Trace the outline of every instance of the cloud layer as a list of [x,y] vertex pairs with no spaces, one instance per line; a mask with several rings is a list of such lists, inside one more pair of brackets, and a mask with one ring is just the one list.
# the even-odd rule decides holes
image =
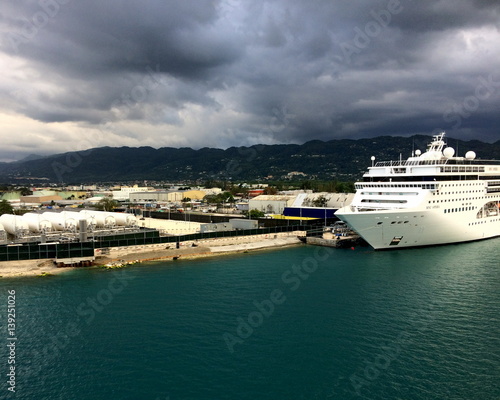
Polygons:
[[392,0],[363,2],[320,0],[237,1],[153,0],[147,1],[7,0],[0,14],[1,43],[0,62],[3,72],[0,81],[0,160],[15,160],[32,153],[45,154],[109,145],[118,146],[224,147],[262,143],[301,143],[313,139],[354,138],[388,135],[430,134],[443,128],[456,138],[497,141],[500,122],[500,5],[497,1],[477,0]]

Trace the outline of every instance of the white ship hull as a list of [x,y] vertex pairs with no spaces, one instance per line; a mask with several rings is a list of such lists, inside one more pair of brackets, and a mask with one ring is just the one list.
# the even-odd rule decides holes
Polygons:
[[476,211],[470,211],[468,215],[443,214],[442,212],[430,210],[421,211],[403,210],[392,210],[365,212],[351,212],[350,207],[345,207],[337,211],[336,215],[350,226],[366,241],[376,250],[410,247],[427,246],[456,243],[478,240],[500,236],[500,215],[483,218],[480,222],[476,218]]

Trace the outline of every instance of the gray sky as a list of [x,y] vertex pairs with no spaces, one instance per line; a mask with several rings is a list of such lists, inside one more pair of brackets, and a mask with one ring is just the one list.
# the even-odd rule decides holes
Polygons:
[[135,0],[3,0],[0,15],[1,42],[0,47],[0,161],[16,160],[30,154],[49,154],[103,146],[204,147],[225,147],[266,143],[301,143],[313,139],[359,138],[386,135],[430,134],[439,129],[447,130],[449,136],[493,142],[499,139],[500,113],[500,4],[497,0],[301,0],[220,0]]

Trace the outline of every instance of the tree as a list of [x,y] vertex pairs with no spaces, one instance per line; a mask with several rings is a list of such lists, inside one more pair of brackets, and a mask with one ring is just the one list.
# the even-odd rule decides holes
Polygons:
[[214,195],[207,195],[203,198],[207,203],[212,204],[217,203],[215,204],[230,203],[234,203],[235,201],[233,195],[229,192],[225,192]]
[[11,191],[13,189],[10,186],[6,185],[0,185],[0,195],[2,195],[7,192]]
[[313,189],[313,183],[311,181],[307,180],[301,183],[300,188],[303,190],[309,190]]
[[339,186],[337,192],[342,193],[354,193],[355,191],[355,187],[354,182],[341,182]]
[[217,203],[217,199],[216,195],[210,194],[205,196],[204,195],[203,201],[207,203],[208,204],[212,204]]
[[1,202],[0,200],[0,215],[7,214],[12,214],[13,212],[13,208],[11,204],[6,200],[2,200]]
[[230,192],[226,191],[221,194],[222,195],[221,199],[222,198],[223,203],[234,203],[235,201],[233,196]]
[[264,189],[264,195],[275,195],[279,192],[278,191],[275,187],[269,186]]
[[312,201],[312,205],[315,207],[326,207],[328,200],[324,195],[321,195]]
[[204,182],[202,186],[205,188],[211,188],[218,187],[218,186],[220,183],[213,179],[208,178],[205,182]]
[[255,219],[264,217],[265,215],[265,213],[261,211],[256,209],[253,209],[245,213],[245,215],[250,217],[251,219]]
[[114,208],[118,207],[119,203],[115,200],[109,197],[104,197],[96,204],[95,208],[100,211],[112,211],[115,209]]
[[240,198],[244,198],[248,199],[248,197],[249,189],[246,187],[242,185],[241,184],[239,190],[238,194],[242,197]]
[[183,206],[185,208],[189,207],[191,205],[192,199],[188,197],[184,197],[182,200]]
[[19,189],[21,197],[22,196],[27,196],[32,194],[33,192],[27,188],[25,187],[23,187]]

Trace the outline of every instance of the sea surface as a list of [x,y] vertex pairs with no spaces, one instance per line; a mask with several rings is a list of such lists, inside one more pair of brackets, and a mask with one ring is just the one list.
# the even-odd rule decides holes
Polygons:
[[[500,238],[473,243],[407,250],[376,252],[370,248],[332,249],[305,245],[276,250],[203,259],[142,264],[119,270],[82,269],[51,277],[0,280],[0,399],[61,399],[232,400],[357,399],[444,400],[500,400]],[[16,380],[15,394],[7,390],[8,356],[7,303],[9,290],[15,290]]]

